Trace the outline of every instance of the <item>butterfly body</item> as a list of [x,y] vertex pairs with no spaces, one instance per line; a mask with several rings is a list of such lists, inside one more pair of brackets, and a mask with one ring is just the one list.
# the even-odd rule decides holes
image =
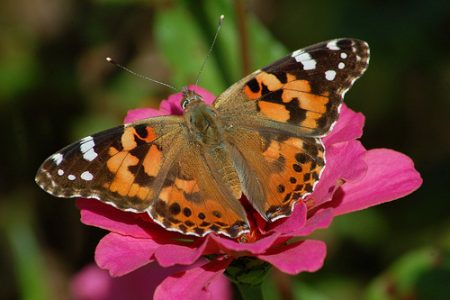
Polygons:
[[251,205],[266,221],[271,222],[290,215],[296,202],[312,193],[326,165],[325,150],[321,138],[329,132],[337,119],[344,94],[366,69],[369,58],[369,48],[365,42],[353,39],[337,39],[307,47],[247,76],[233,85],[218,97],[211,106],[205,103],[200,94],[183,88],[181,105],[184,110],[184,116],[164,116],[146,119],[107,130],[85,138],[59,151],[44,162],[36,177],[37,183],[50,194],[61,197],[84,197],[97,199],[123,210],[139,213],[144,211],[157,223],[169,230],[199,236],[214,232],[234,238],[250,230],[246,213],[239,199],[244,194]]
[[217,112],[211,107],[201,100],[197,100],[187,106],[184,114],[189,136],[191,140],[203,145],[218,145],[223,144],[223,127],[217,115]]

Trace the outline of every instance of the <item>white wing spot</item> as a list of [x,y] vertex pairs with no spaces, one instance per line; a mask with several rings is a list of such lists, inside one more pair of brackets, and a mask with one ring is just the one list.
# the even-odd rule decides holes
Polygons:
[[94,148],[95,144],[91,135],[81,140],[81,142],[80,149],[83,154],[83,158],[88,161],[91,161],[95,159],[98,155],[93,148]]
[[333,40],[327,43],[327,48],[331,50],[340,50],[340,48],[338,47],[336,43],[337,43],[337,40]]
[[57,153],[52,156],[52,160],[54,161],[56,165],[58,165],[62,162],[63,158],[63,155],[61,153]]
[[340,57],[343,59],[345,59],[349,56],[344,52],[343,51],[340,55]]
[[336,71],[332,70],[329,70],[325,72],[325,76],[327,80],[331,81],[334,80],[334,79],[336,75]]
[[83,154],[83,158],[88,161],[91,161],[95,159],[98,155],[94,150],[95,149],[91,149],[89,150]]
[[341,61],[338,65],[339,70],[340,69],[343,69],[345,66],[346,65],[342,62]]
[[304,71],[305,70],[312,70],[316,68],[316,60],[313,59],[309,53],[304,52],[300,50],[296,50],[298,51],[293,52],[292,57],[298,62],[302,63]]
[[86,171],[82,173],[80,177],[82,177],[80,178],[86,181],[89,181],[93,179],[93,175],[88,171]]
[[61,176],[64,175],[64,170],[60,169],[58,169],[57,174]]
[[361,60],[361,57],[358,55],[356,55],[356,60],[359,61]]
[[72,181],[76,179],[76,177],[74,175],[70,174],[69,176],[68,174],[68,179]]

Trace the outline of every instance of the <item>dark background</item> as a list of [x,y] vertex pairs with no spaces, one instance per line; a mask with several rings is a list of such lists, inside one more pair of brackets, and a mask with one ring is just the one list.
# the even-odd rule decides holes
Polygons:
[[[425,182],[417,192],[403,199],[364,211],[337,218],[329,229],[315,235],[328,243],[328,255],[323,269],[316,273],[288,277],[273,271],[264,286],[267,299],[278,299],[285,288],[276,282],[285,281],[295,299],[450,299],[450,5],[448,1],[321,0],[317,1],[241,1],[45,0],[7,0],[0,3],[0,125],[2,138],[0,152],[0,299],[70,299],[68,288],[72,276],[85,265],[93,261],[95,245],[105,232],[81,225],[73,200],[57,199],[46,194],[34,184],[34,174],[45,158],[74,140],[120,123],[129,108],[154,107],[172,91],[130,75],[105,62],[105,57],[110,56],[138,72],[179,87],[193,82],[212,39],[219,15],[223,13],[227,19],[199,84],[217,94],[244,75],[244,71],[261,67],[293,50],[321,41],[337,37],[352,37],[366,40],[371,47],[370,68],[346,96],[346,102],[352,109],[363,112],[366,117],[365,133],[361,140],[367,148],[391,148],[411,156]],[[239,22],[245,22],[247,31],[239,30]]]

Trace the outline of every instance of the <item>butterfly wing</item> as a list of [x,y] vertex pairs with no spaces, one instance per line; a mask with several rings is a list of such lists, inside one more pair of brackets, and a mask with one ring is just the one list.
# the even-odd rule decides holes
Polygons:
[[310,194],[319,180],[325,166],[325,150],[320,138],[329,132],[338,117],[339,108],[346,92],[367,68],[369,57],[369,49],[367,43],[352,39],[339,39],[317,44],[294,52],[290,55],[248,76],[235,84],[217,98],[214,104],[227,128],[225,139],[232,145],[235,164],[240,174],[242,188],[256,210],[265,218],[272,221],[291,214],[294,203]]
[[324,148],[320,139],[308,137],[301,138],[290,136],[280,132],[265,129],[255,130],[237,127],[227,133],[226,139],[233,147],[234,160],[239,174],[241,174],[242,188],[253,206],[266,220],[274,221],[282,217],[289,216],[295,203],[312,192],[320,177],[325,165]]
[[275,127],[290,132],[310,136],[322,136],[326,134],[337,119],[340,105],[346,92],[367,68],[369,59],[369,48],[366,42],[353,39],[335,39],[327,42],[323,42],[294,52],[290,55],[248,76],[235,84],[226,91],[214,102],[214,106],[224,115],[244,126],[263,127]]
[[154,185],[164,166],[178,155],[175,151],[171,150],[171,145],[179,143],[180,122],[183,118],[163,116],[116,127],[85,138],[66,147],[50,157],[43,163],[38,171],[35,179],[39,186],[52,195],[59,197],[82,197],[99,199],[120,209],[135,212],[143,212],[149,207],[156,191]]

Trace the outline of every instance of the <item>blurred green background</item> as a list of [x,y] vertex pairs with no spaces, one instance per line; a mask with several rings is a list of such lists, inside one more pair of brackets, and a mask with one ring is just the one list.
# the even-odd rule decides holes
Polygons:
[[409,155],[424,178],[424,184],[417,192],[403,199],[364,211],[337,218],[330,228],[316,235],[328,243],[328,255],[324,268],[316,273],[289,277],[273,271],[263,287],[267,299],[289,298],[315,300],[340,299],[450,299],[450,3],[446,0],[422,1],[351,0],[287,1],[265,0],[232,1],[98,0],[3,0],[0,5],[0,121],[2,137],[0,154],[0,299],[68,299],[70,278],[81,268],[93,260],[95,245],[105,232],[81,225],[73,200],[55,199],[42,191],[34,184],[34,175],[41,162],[48,156],[74,140],[120,123],[129,108],[154,107],[172,91],[132,76],[105,62],[105,57],[110,56],[138,72],[179,87],[193,82],[217,27],[218,16],[224,13],[226,20],[216,46],[201,78],[200,85],[218,94],[249,71],[263,66],[293,50],[321,41],[337,37],[352,37],[366,40],[371,46],[370,68],[346,96],[346,102],[352,109],[363,112],[366,117],[365,133],[362,140],[367,148],[389,147]]

